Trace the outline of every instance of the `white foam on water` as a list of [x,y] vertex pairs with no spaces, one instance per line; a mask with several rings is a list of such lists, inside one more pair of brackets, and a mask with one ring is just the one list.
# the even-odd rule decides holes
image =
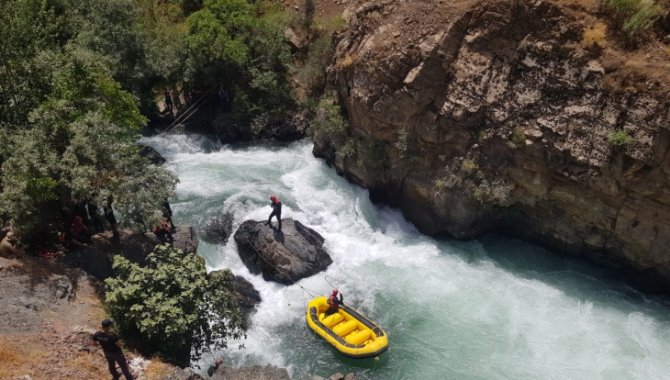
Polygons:
[[[314,374],[328,376],[336,371],[358,373],[362,378],[379,379],[470,378],[493,379],[655,379],[670,378],[670,321],[667,307],[659,302],[640,299],[620,284],[601,279],[594,269],[573,269],[572,263],[524,243],[508,240],[463,243],[422,236],[399,212],[370,203],[367,192],[336,175],[334,170],[312,156],[310,143],[302,142],[283,147],[230,148],[213,143],[199,136],[176,135],[147,138],[142,140],[164,154],[181,181],[173,205],[177,222],[196,224],[222,210],[235,213],[234,229],[245,219],[265,220],[270,212],[268,196],[276,193],[284,203],[283,218],[291,217],[316,230],[326,239],[325,246],[334,262],[326,271],[287,286],[264,281],[260,275],[252,275],[240,260],[233,237],[225,246],[201,243],[199,253],[205,257],[209,270],[228,267],[251,282],[263,299],[252,317],[252,327],[244,342],[232,342],[224,353],[228,365],[272,364],[287,367],[295,379]],[[304,304],[312,292],[327,294],[333,285],[341,289],[347,302],[371,317],[388,331],[391,349],[378,361],[345,359],[309,331],[304,321]]]

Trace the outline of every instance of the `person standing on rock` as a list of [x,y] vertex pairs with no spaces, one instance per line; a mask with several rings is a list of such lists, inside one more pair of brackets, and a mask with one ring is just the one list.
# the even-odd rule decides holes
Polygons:
[[97,332],[93,335],[93,340],[98,343],[99,343],[103,350],[104,355],[107,360],[110,372],[114,380],[118,380],[120,377],[116,369],[116,363],[118,363],[126,380],[132,380],[133,378],[129,370],[127,362],[120,345],[118,336],[110,330],[113,324],[112,320],[106,319],[101,322],[102,330]]
[[273,210],[269,216],[267,224],[272,227],[271,218],[275,215],[278,221],[278,230],[281,231],[281,210],[282,206],[281,202],[275,195],[271,195],[270,198],[271,202],[270,206],[274,209]]

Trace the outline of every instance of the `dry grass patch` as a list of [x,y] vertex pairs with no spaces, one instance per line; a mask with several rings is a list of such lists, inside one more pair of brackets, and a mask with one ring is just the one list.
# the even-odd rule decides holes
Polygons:
[[582,46],[586,48],[596,45],[601,47],[605,47],[606,43],[607,27],[603,22],[598,22],[593,25],[589,27],[584,29],[582,41]]
[[[19,345],[10,340],[6,337],[0,337],[0,364],[0,379],[9,379],[29,374],[29,371],[31,367],[31,355]],[[34,353],[35,355],[39,355],[39,353]]]
[[346,68],[352,65],[357,61],[358,61],[359,57],[357,53],[352,53],[354,54],[349,54],[342,58],[338,58],[336,62],[336,66],[340,68]]
[[167,378],[169,374],[171,374],[173,370],[173,367],[161,361],[157,358],[153,358],[150,362],[145,371],[145,375],[147,380],[161,380]]
[[100,380],[107,379],[109,376],[106,362],[99,353],[93,353],[81,352],[80,354],[63,362],[63,367],[75,370],[78,375],[92,380],[96,379]]

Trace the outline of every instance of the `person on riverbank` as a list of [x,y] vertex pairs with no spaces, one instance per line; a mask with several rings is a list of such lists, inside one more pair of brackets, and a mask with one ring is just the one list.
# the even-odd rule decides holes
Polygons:
[[176,229],[175,225],[173,224],[172,217],[173,213],[170,205],[168,200],[166,198],[162,204],[162,214],[164,218],[168,221],[171,229],[171,233],[175,233]]
[[109,370],[114,380],[118,380],[121,376],[117,371],[116,366],[117,362],[126,380],[131,380],[134,378],[131,374],[125,357],[121,348],[118,336],[113,332],[111,330],[113,323],[110,319],[106,319],[101,322],[102,330],[97,332],[93,335],[93,341],[99,344],[102,348],[105,357],[108,363]]
[[173,244],[174,240],[172,234],[173,229],[171,227],[166,218],[162,218],[157,224],[155,224],[152,231],[161,243]]
[[113,240],[119,240],[119,233],[116,219],[114,214],[112,205],[113,203],[113,198],[111,195],[107,198],[107,202],[103,209],[105,218],[109,224],[113,235]]
[[70,236],[73,243],[77,246],[81,246],[85,245],[84,242],[87,242],[90,238],[90,234],[86,226],[82,217],[78,213],[73,218],[69,228]]
[[343,305],[343,297],[342,293],[339,293],[339,299],[338,296],[338,289],[333,289],[333,290],[327,301],[329,307],[326,312],[324,316],[328,316],[338,312],[339,308],[339,307]]
[[272,227],[271,218],[274,216],[276,216],[278,223],[278,230],[281,231],[281,212],[282,206],[281,202],[275,195],[271,195],[270,198],[271,202],[270,206],[274,209],[273,210],[269,216],[267,224]]
[[208,368],[207,373],[209,377],[212,377],[218,368],[223,364],[223,360],[221,357],[217,357],[213,365],[212,365]]
[[173,103],[172,98],[169,91],[166,89],[164,92],[164,99],[165,107],[165,111],[171,114],[173,114]]

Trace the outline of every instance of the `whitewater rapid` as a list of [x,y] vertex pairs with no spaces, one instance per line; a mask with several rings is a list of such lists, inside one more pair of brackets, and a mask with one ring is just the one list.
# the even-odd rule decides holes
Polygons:
[[[297,219],[322,235],[334,263],[325,271],[289,287],[269,282],[249,272],[239,258],[233,238],[224,246],[201,243],[198,251],[205,259],[209,271],[228,267],[251,282],[262,297],[245,340],[230,342],[228,349],[222,352],[226,366],[271,365],[286,367],[294,380],[354,371],[362,379],[670,379],[670,307],[664,299],[645,296],[612,279],[610,273],[572,259],[562,258],[524,242],[493,236],[469,243],[423,236],[395,210],[370,203],[367,191],[347,182],[311,153],[312,145],[306,141],[283,146],[228,147],[213,142],[202,136],[177,134],[146,138],[141,141],[157,149],[168,161],[167,166],[180,177],[176,197],[171,200],[175,222],[197,226],[223,210],[235,213],[234,229],[246,219],[265,220],[270,212],[268,196],[275,193],[283,202],[283,217]],[[307,328],[304,318],[304,305],[311,292],[327,294],[334,285],[344,293],[345,301],[381,325],[389,333],[390,349],[376,359],[347,359],[338,354]]]

